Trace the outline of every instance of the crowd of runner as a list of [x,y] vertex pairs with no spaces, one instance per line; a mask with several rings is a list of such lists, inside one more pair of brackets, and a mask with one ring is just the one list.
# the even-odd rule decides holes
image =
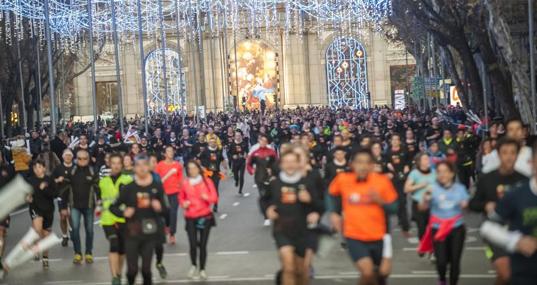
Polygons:
[[[495,284],[537,285],[537,149],[531,145],[528,129],[520,120],[492,120],[486,128],[458,107],[423,113],[413,110],[397,111],[386,108],[363,110],[312,108],[279,111],[208,114],[206,118],[173,116],[153,118],[149,133],[143,133],[143,122],[137,118],[130,120],[127,133],[122,134],[114,122],[100,122],[96,132],[91,124],[71,123],[51,138],[43,128],[27,136],[5,140],[0,157],[0,187],[5,185],[17,174],[23,175],[34,190],[27,200],[33,229],[43,238],[51,233],[55,215],[59,217],[63,248],[72,243],[74,264],[93,263],[93,234],[95,217],[100,215],[100,224],[109,242],[109,264],[113,285],[120,284],[125,262],[127,283],[134,284],[137,273],[141,272],[144,284],[152,284],[152,259],[156,256],[156,268],[162,279],[167,276],[163,258],[163,243],[176,244],[178,216],[184,216],[191,263],[188,278],[206,280],[207,246],[218,208],[220,180],[231,175],[238,195],[244,195],[245,189],[255,187],[259,193],[260,225],[271,226],[282,267],[275,277],[279,285],[307,285],[313,277],[313,260],[322,236],[338,237],[360,274],[359,284],[386,284],[392,268],[391,222],[397,221],[403,235],[409,239],[414,223],[419,241],[418,255],[435,262],[439,285],[458,283],[466,233],[464,217],[467,210],[483,213],[484,224],[481,231],[487,245],[487,254],[497,274]],[[3,252],[10,221],[8,217],[0,223],[0,259]],[[41,260],[44,268],[49,268],[48,251],[35,258]],[[255,185],[245,184],[245,173],[253,175]],[[80,238],[81,225],[85,232],[85,243]]]

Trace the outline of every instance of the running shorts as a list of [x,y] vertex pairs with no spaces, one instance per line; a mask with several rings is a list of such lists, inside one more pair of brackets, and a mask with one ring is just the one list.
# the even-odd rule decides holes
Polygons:
[[121,255],[125,253],[125,225],[122,223],[117,223],[114,225],[106,226],[102,226],[106,238],[110,243],[110,252],[117,253]]
[[60,198],[57,199],[57,204],[59,212],[63,211],[61,210],[66,210],[68,207],[68,202]]
[[285,246],[292,246],[294,249],[296,255],[300,257],[304,257],[305,256],[306,244],[306,240],[304,237],[300,238],[292,238],[282,233],[275,233],[273,234],[276,244],[277,248],[279,249]]
[[383,240],[368,242],[361,241],[347,238],[347,249],[352,260],[355,263],[361,259],[367,257],[371,258],[376,266],[379,266],[382,260],[383,256]]
[[509,257],[510,255],[506,250],[502,248],[487,242],[485,242],[487,246],[486,245],[485,252],[486,256],[491,262],[495,262],[498,259],[504,257]]
[[34,208],[30,208],[30,216],[32,220],[33,220],[39,217],[43,218],[43,222],[42,227],[45,230],[49,230],[52,228],[54,217],[54,212],[52,211],[49,213],[45,211],[38,211],[40,210]]

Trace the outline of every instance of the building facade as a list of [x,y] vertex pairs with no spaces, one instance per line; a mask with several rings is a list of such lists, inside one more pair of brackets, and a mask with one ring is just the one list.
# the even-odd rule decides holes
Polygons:
[[[119,58],[123,113],[127,115],[143,114],[144,104],[142,72],[145,72],[148,107],[152,112],[164,110],[175,111],[184,107],[190,112],[201,106],[206,111],[216,111],[247,108],[259,108],[262,100],[270,108],[277,107],[290,108],[298,106],[321,105],[337,106],[352,105],[358,108],[379,105],[391,105],[393,92],[390,71],[390,67],[414,65],[414,61],[401,46],[392,45],[375,33],[367,32],[342,36],[338,32],[327,32],[298,35],[294,34],[262,33],[254,39],[236,34],[221,33],[217,36],[206,35],[202,40],[178,40],[168,35],[164,44],[158,39],[144,38],[145,71],[141,69],[141,58],[137,40],[130,42],[122,41]],[[113,45],[107,43],[96,62],[96,89],[98,114],[115,114],[118,110],[118,93]],[[92,79],[89,70],[74,80],[74,92],[71,113],[80,116],[90,116],[93,112],[91,85]]]

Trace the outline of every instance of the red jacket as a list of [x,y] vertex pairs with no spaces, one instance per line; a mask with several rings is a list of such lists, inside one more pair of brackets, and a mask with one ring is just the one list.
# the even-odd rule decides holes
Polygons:
[[[212,205],[218,202],[218,196],[215,188],[213,183],[211,179],[203,177],[201,182],[200,182],[192,186],[188,178],[183,180],[181,190],[178,195],[179,197],[180,204],[184,209],[184,214],[186,218],[198,218],[202,217],[207,216],[212,213]],[[185,208],[184,206],[186,201],[191,202],[189,206]],[[205,199],[201,198],[204,193],[206,195]]]
[[[426,231],[419,244],[418,249],[418,253],[422,254],[429,253],[433,253],[433,241],[444,241],[453,229],[455,224],[462,218],[462,215],[458,215],[454,217],[447,219],[442,219],[431,214],[429,221]],[[437,223],[440,224],[438,230],[434,236],[432,234],[432,225]]]

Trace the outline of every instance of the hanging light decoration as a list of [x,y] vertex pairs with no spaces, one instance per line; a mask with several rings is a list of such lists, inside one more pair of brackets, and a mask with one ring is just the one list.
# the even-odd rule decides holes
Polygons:
[[[158,33],[161,28],[160,17],[164,17],[163,29],[172,32],[182,29],[186,38],[195,38],[200,31],[216,34],[227,28],[246,30],[251,37],[259,36],[260,32],[282,31],[286,34],[293,32],[300,34],[307,28],[314,28],[317,32],[328,29],[349,30],[369,26],[379,30],[382,23],[391,12],[391,0],[159,0],[157,1],[142,1],[143,31],[149,34]],[[87,32],[90,20],[93,24],[94,36],[99,40],[103,40],[113,32],[111,21],[111,11],[108,4],[110,0],[93,0],[92,20],[87,17],[87,0],[49,0],[49,7],[51,18],[50,27],[55,36],[61,38],[64,43],[63,47],[74,51],[77,47],[81,34]],[[0,5],[0,20],[4,20],[13,29],[8,29],[0,36],[10,45],[13,39],[20,40],[25,36],[23,19],[29,19],[32,23],[32,32],[43,38],[44,0],[1,0]],[[117,0],[117,31],[127,43],[132,40],[138,29],[136,1],[124,0]],[[159,11],[159,1],[162,5],[162,11]]]

